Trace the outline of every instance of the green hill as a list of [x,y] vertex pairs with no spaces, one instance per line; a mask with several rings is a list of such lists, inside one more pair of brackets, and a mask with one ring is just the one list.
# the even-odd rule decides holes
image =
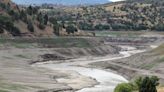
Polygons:
[[[81,35],[81,33],[80,33],[74,25],[69,25],[64,27],[66,28],[63,28],[61,23],[58,23],[58,21],[56,21],[56,18],[52,18],[44,11],[41,10],[47,10],[43,8],[45,7],[39,6],[31,6],[25,7],[27,6],[21,6],[17,5],[9,0],[4,0],[0,1],[0,36],[3,37],[21,36],[26,37],[50,37],[56,35],[62,34],[67,35]],[[83,33],[82,35],[87,35],[88,34]]]
[[71,24],[69,23],[76,25],[80,30],[95,31],[93,30],[100,31],[104,30],[123,31],[121,30],[128,31],[126,30],[135,31],[147,30],[150,31],[163,31],[164,29],[164,6],[164,2],[159,0],[127,0],[129,1],[124,1],[100,5],[81,7],[73,7],[58,9],[58,15],[56,12],[54,17],[58,19],[58,21],[64,21],[65,24]]
[[[53,28],[48,26],[48,24],[44,25],[43,26],[41,22],[36,19],[38,13],[38,9],[33,7],[29,7],[27,8],[19,6],[13,3],[9,0],[3,0],[1,1],[0,2],[0,26],[1,24],[0,31],[0,35],[3,36],[7,37],[16,36],[38,36],[47,35],[45,36],[52,35],[53,33]],[[43,17],[46,15],[41,16]],[[45,21],[44,19],[43,21]]]
[[143,30],[152,31],[164,31],[164,1],[160,0],[131,0],[112,3],[107,4],[90,6],[68,7],[63,6],[57,7],[51,6],[53,5],[31,6],[19,6],[13,3],[9,0],[2,0],[0,3],[0,36],[5,37],[17,36],[38,37],[47,37],[57,35],[86,35],[91,36],[95,35],[84,31],[101,31],[105,30],[120,31],[139,31]]
[[125,0],[128,2],[135,3],[133,2],[146,3],[151,3],[149,4],[156,3],[163,3],[164,1],[162,0]]

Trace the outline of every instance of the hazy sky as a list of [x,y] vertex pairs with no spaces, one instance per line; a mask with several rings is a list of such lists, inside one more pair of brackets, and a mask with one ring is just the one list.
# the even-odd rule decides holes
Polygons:
[[110,1],[114,2],[119,1],[123,1],[121,0],[11,0],[19,4],[41,4],[46,3],[53,4],[57,3],[58,4],[65,4],[70,5],[79,4],[83,3],[81,4],[91,4],[100,3],[100,4],[109,2]]
[[125,1],[123,0],[108,0],[114,2],[121,1]]
[[52,3],[65,4],[73,4],[71,5],[78,4],[82,4],[80,3],[85,4],[89,4],[102,3],[106,3],[110,1],[111,0],[11,0],[19,4],[37,4],[48,3],[52,4],[50,3],[54,4]]

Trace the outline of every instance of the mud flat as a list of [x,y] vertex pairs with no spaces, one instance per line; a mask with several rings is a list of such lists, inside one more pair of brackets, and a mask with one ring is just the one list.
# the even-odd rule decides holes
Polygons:
[[[113,90],[115,85],[121,82],[127,82],[128,77],[126,76],[126,72],[130,73],[128,68],[121,63],[125,63],[119,60],[128,59],[132,59],[135,53],[133,53],[134,48],[130,48],[127,53],[127,48],[123,47],[125,51],[119,53],[120,48],[110,45],[106,45],[99,41],[95,45],[95,41],[91,40],[89,42],[94,42],[94,46],[80,40],[80,45],[79,47],[79,42],[75,43],[78,47],[70,47],[74,45],[70,44],[73,38],[68,42],[70,46],[64,47],[60,47],[63,42],[63,38],[61,43],[57,41],[60,39],[52,40],[45,44],[44,42],[49,40],[46,39],[39,47],[34,43],[30,41],[30,43],[24,43],[24,40],[20,41],[14,40],[16,42],[5,40],[0,46],[0,70],[1,68],[0,75],[0,91],[15,92],[50,92],[54,91],[59,92],[71,92],[78,91],[83,92],[92,91],[97,92],[94,90],[100,90],[103,92],[102,88],[108,90]],[[59,45],[56,48],[56,44],[51,44],[58,42]],[[65,46],[67,41],[68,40],[64,40]],[[118,63],[112,62],[114,61],[118,61]],[[35,66],[35,62],[39,62]],[[52,62],[46,62],[50,60]],[[120,68],[120,71],[116,70]],[[123,76],[119,76],[122,74],[123,72]],[[130,70],[132,72],[135,70]],[[115,76],[114,78],[111,76]],[[108,66],[111,65],[112,67]]]
[[[53,63],[53,61],[48,62],[44,63],[37,63],[32,66],[38,67],[42,67],[54,70],[65,71],[71,73],[68,71],[74,71],[71,75],[74,75],[74,72],[75,72],[83,76],[85,76],[91,79],[94,79],[95,81],[95,82],[91,83],[91,81],[84,83],[82,81],[88,81],[87,80],[81,79],[81,82],[80,79],[79,78],[78,81],[79,83],[76,84],[76,86],[71,84],[72,82],[70,81],[77,82],[77,78],[76,78],[73,80],[72,80],[65,78],[60,78],[56,80],[60,83],[65,83],[67,84],[74,89],[82,89],[76,92],[105,92],[110,91],[112,92],[117,84],[124,82],[128,82],[128,80],[121,76],[112,72],[113,71],[107,71],[100,69],[96,68],[92,68],[86,67],[89,63],[100,62],[105,61],[116,60],[128,57],[134,54],[143,52],[146,50],[137,50],[136,48],[127,46],[122,46],[122,48],[126,48],[128,50],[126,51],[122,51],[121,50],[120,55],[114,57],[110,56],[107,56],[98,58],[92,57],[92,60],[90,57],[90,60],[84,57],[85,58],[73,59],[75,60],[70,60],[66,61],[69,63],[63,63],[57,64]],[[99,84],[95,85],[96,81],[98,83]],[[72,62],[69,62],[70,61]],[[92,87],[93,86],[95,87]]]
[[[70,91],[70,92],[86,87],[91,87],[99,83],[94,79],[88,76],[84,76],[75,71],[69,70],[70,71],[60,70],[53,70],[46,68],[31,67],[31,64],[36,62],[32,62],[35,61],[55,60],[54,64],[55,63],[66,63],[67,61],[66,59],[71,60],[69,61],[70,63],[73,59],[77,59],[88,56],[91,57],[97,57],[104,56],[108,54],[110,55],[118,53],[118,52],[117,48],[115,48],[109,45],[95,46],[91,48],[89,47],[81,48],[77,47],[67,48],[53,48],[39,47],[35,47],[35,44],[16,43],[13,42],[11,46],[10,44],[11,43],[6,41],[6,43],[1,44],[0,49],[1,47],[0,54],[0,70],[1,68],[0,75],[0,91],[15,92],[35,92],[39,91],[41,92],[45,92],[58,91],[56,92],[65,91]],[[43,59],[42,55],[48,55]],[[68,82],[63,82],[63,81],[67,81]],[[86,86],[81,86],[84,85]]]
[[145,51],[142,53],[138,53],[122,59],[117,60],[107,61],[91,63],[90,66],[95,67],[97,67],[103,69],[107,71],[109,70],[109,71],[113,70],[127,78],[129,80],[135,79],[136,78],[140,76],[156,76],[160,78],[160,82],[162,86],[164,83],[164,77],[163,68],[162,68],[164,64],[163,61],[163,55],[164,49],[163,51],[164,45],[160,45],[162,44],[162,40],[160,44],[159,43],[154,45],[150,45],[151,49],[150,48]]

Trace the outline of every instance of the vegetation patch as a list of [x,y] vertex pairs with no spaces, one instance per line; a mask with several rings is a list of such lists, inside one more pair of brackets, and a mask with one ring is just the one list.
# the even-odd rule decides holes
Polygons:
[[158,59],[153,60],[153,62],[145,64],[142,66],[141,67],[142,69],[146,69],[149,70],[153,68],[161,63],[163,63],[164,61],[164,57],[161,57]]
[[133,82],[128,83],[124,83],[118,84],[114,91],[115,92],[157,92],[157,86],[159,85],[159,81],[158,77],[154,76],[150,77],[140,77]]
[[3,58],[8,59],[14,59],[12,57],[4,56],[3,57]]
[[147,70],[154,68],[154,67],[159,65],[160,64],[164,62],[164,44],[161,45],[157,48],[151,51],[150,53],[153,53],[152,55],[154,56],[152,57],[158,57],[156,59],[152,60],[152,62],[144,64],[144,65],[140,67],[144,69],[149,69]]
[[118,84],[117,87],[116,87],[114,92],[132,92],[133,88],[133,86],[129,83],[121,83],[123,84]]
[[158,55],[164,55],[164,44],[161,45],[157,48],[152,51],[154,53]]
[[7,90],[13,90],[18,91],[16,90],[26,89],[24,86],[16,84],[10,84],[12,83],[8,84],[10,83],[5,83],[1,82],[0,85],[0,92],[11,92]]
[[140,32],[126,31],[96,31],[95,34],[97,36],[107,36],[111,37],[109,36],[114,37],[118,37],[122,36],[129,37],[137,37],[144,33],[145,32]]
[[0,88],[0,92],[9,92],[9,91],[1,89]]
[[22,58],[29,59],[27,56],[23,55],[14,55],[17,57]]
[[152,63],[143,65],[141,68],[144,69],[150,70],[151,69],[158,64],[155,62]]
[[90,43],[87,39],[81,38],[73,38],[65,37],[67,38],[62,37],[58,37],[56,38],[32,38],[34,39],[27,38],[23,38],[19,39],[21,38],[9,39],[0,39],[0,44],[12,46],[18,48],[25,48],[40,47],[45,47],[49,48],[53,47],[62,48],[77,47],[82,48],[88,47],[92,47]]

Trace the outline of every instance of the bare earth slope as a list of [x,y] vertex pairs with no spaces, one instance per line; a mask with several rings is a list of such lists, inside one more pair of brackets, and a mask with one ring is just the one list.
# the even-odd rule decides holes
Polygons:
[[[41,61],[45,59],[47,59],[39,56],[46,54],[52,55],[56,56],[52,59],[54,60],[59,58],[57,57],[62,57],[62,59],[67,58],[76,58],[86,56],[96,56],[117,53],[117,49],[114,48],[110,46],[103,46],[91,48],[88,47],[84,48],[72,47],[74,48],[38,48],[34,47],[30,48],[20,48],[19,46],[15,48],[16,47],[11,46],[7,47],[5,44],[6,47],[1,47],[0,54],[0,91],[15,92],[36,92],[39,90],[43,90],[55,91],[59,92],[65,90],[70,91],[74,90],[71,87],[66,84],[62,83],[58,83],[55,78],[67,78],[73,81],[76,77],[78,81],[74,81],[72,85],[76,85],[80,83],[80,88],[85,87],[87,87],[96,84],[95,80],[89,78],[84,76],[82,76],[74,72],[73,75],[68,75],[73,71],[70,71],[70,73],[62,71],[52,71],[47,69],[31,67],[30,63],[33,61]],[[65,62],[62,60],[60,60],[60,62]],[[86,81],[81,81],[79,80],[88,80]]]
[[124,76],[128,76],[128,78],[133,79],[138,76],[143,75],[157,76],[161,79],[160,81],[163,85],[164,81],[164,71],[163,73],[164,69],[163,67],[164,63],[164,56],[163,52],[164,53],[163,49],[164,45],[163,44],[161,45],[157,48],[152,50],[150,50],[146,52],[137,54],[130,57],[118,60],[113,61],[109,61],[94,63],[90,65],[92,65],[100,67],[103,67],[105,69],[112,69],[119,72],[120,74],[121,72]]

